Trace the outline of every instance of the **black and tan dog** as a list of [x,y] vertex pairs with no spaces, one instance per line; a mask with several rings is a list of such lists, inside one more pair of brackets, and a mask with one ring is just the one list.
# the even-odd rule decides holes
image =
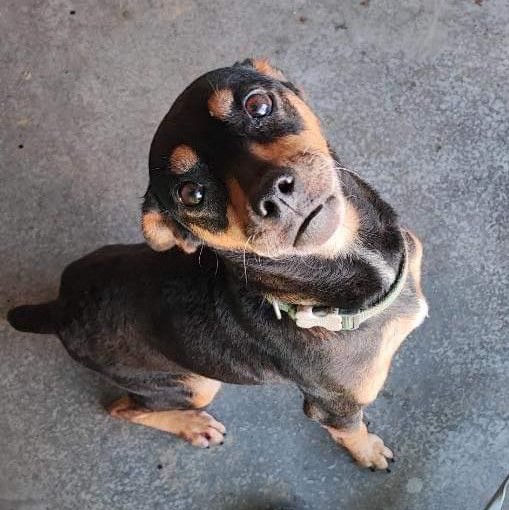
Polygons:
[[296,87],[264,60],[247,60],[240,64],[206,73],[183,92],[159,126],[150,151],[150,182],[143,205],[143,232],[150,245],[107,246],[71,264],[63,273],[59,297],[51,303],[14,308],[7,316],[12,326],[23,331],[57,334],[73,358],[110,378],[129,393],[110,408],[111,415],[177,435],[199,448],[222,443],[225,427],[201,409],[212,401],[222,382],[240,384],[292,381],[305,396],[304,413],[324,426],[335,441],[344,446],[361,466],[385,470],[393,455],[378,436],[369,432],[362,420],[364,407],[375,399],[387,376],[392,357],[405,337],[422,322],[428,309],[420,288],[421,245],[414,235],[400,228],[395,211],[355,174],[343,167],[330,147],[315,116]]

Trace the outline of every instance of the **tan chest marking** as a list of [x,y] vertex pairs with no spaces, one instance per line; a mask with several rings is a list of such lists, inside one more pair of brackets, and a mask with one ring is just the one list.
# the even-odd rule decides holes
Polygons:
[[375,400],[387,377],[391,362],[394,355],[406,337],[422,323],[427,313],[427,306],[425,301],[421,299],[419,311],[412,315],[400,317],[391,320],[384,325],[382,332],[382,340],[379,352],[376,357],[363,375],[361,383],[354,393],[356,398],[362,405],[366,405]]
[[406,337],[423,322],[428,313],[428,306],[420,286],[420,278],[422,255],[422,244],[413,234],[409,233],[413,243],[411,249],[409,265],[409,277],[413,280],[419,301],[418,310],[411,314],[395,317],[384,324],[381,334],[382,338],[378,354],[366,370],[360,377],[360,383],[353,393],[360,404],[366,405],[372,402],[377,396],[385,381],[394,355]]

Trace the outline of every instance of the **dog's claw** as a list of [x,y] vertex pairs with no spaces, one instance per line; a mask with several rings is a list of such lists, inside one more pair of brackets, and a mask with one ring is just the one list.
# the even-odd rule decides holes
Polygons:
[[389,473],[391,473],[391,469],[390,468],[386,468],[386,472]]
[[370,471],[375,472],[376,470],[376,468],[372,466],[368,469],[370,469]]

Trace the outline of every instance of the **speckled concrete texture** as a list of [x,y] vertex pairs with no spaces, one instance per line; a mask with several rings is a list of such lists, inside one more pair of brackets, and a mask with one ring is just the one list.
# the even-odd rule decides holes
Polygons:
[[[145,510],[260,510],[278,502],[297,502],[306,509],[413,510],[482,509],[509,469],[508,280],[509,74],[509,6],[505,0],[303,1],[110,0],[106,1],[2,0],[0,7],[1,150],[0,223],[1,312],[0,333],[0,510]],[[211,407],[214,414],[229,427],[225,446],[204,452],[156,432],[107,418],[102,406],[118,393],[108,383],[70,360],[56,338],[17,334],[2,319],[10,305],[53,297],[64,265],[105,243],[139,241],[139,205],[147,180],[147,153],[154,130],[177,94],[198,74],[252,55],[269,56],[303,87],[343,160],[375,185],[398,210],[404,222],[421,236],[425,245],[424,287],[431,306],[430,319],[404,344],[396,359],[384,392],[367,413],[374,427],[396,451],[398,459],[392,474],[361,472],[318,426],[303,417],[299,392],[290,387],[226,387]]]

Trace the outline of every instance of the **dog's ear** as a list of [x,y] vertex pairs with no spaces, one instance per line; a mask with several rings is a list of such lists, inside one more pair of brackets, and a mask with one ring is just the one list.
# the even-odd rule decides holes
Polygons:
[[148,245],[156,251],[165,251],[177,246],[183,251],[187,253],[193,253],[200,246],[201,242],[191,233],[174,220],[167,214],[163,213],[153,195],[149,186],[144,198],[142,209],[142,228],[143,234]]
[[234,63],[234,66],[250,67],[260,73],[270,77],[279,81],[286,87],[300,97],[303,97],[303,92],[289,80],[281,70],[273,65],[265,58],[248,58],[241,62]]

